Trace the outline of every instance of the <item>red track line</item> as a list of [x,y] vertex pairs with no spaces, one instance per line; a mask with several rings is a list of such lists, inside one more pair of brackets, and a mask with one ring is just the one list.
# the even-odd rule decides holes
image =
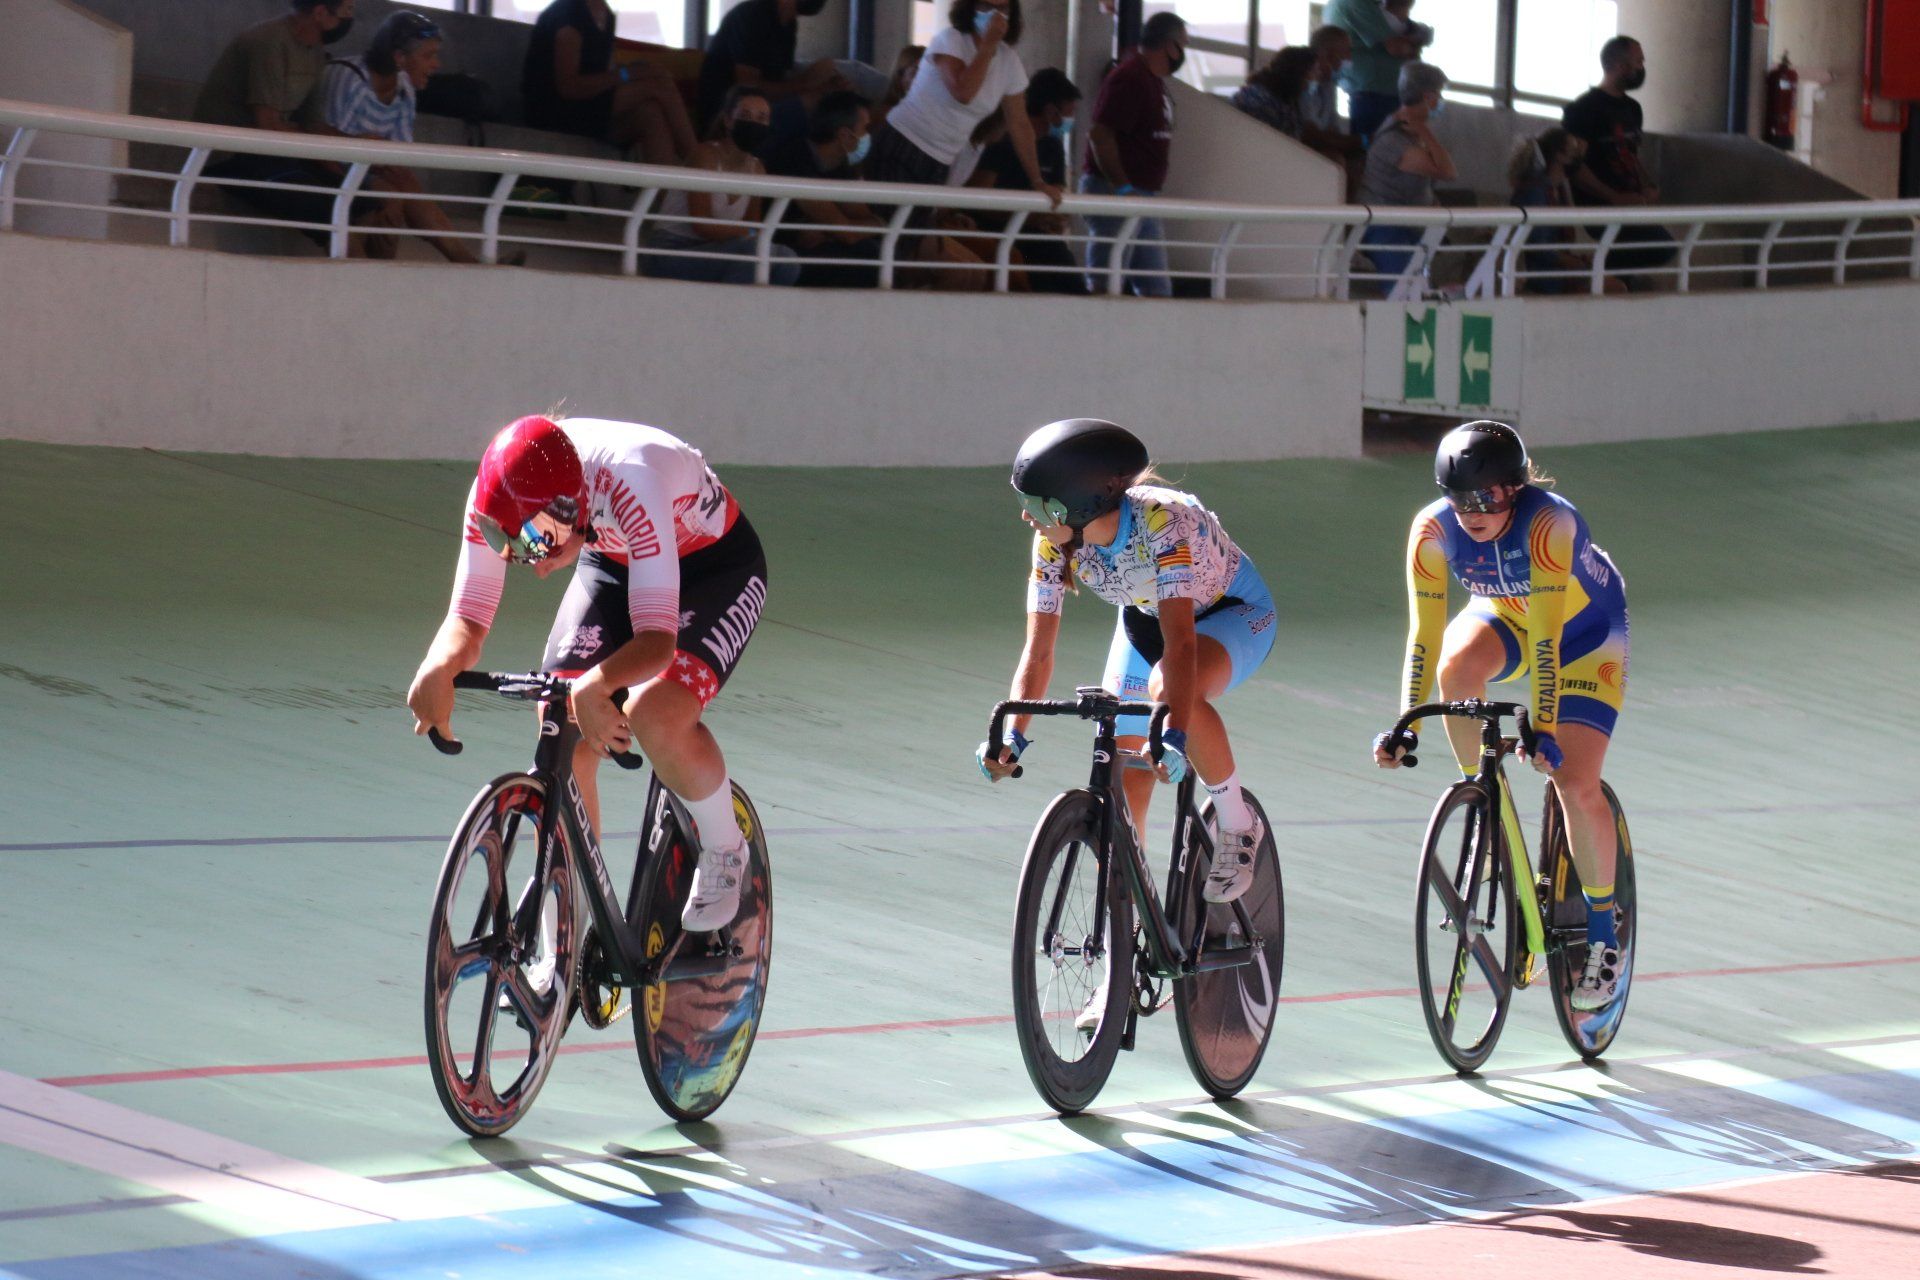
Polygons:
[[[223,1065],[41,1078],[40,1084],[73,1088],[238,1076],[315,1073],[428,1065],[424,1055],[307,1062]],[[1014,1020],[1010,1014],[760,1031],[757,1040],[775,1040],[949,1029],[1006,1024]],[[1776,974],[1920,964],[1920,955],[1881,958],[1635,974],[1636,982]],[[1281,997],[1281,1004],[1313,1004],[1415,996],[1418,988],[1406,987]],[[630,1047],[624,1042],[563,1045],[557,1052],[563,1055],[619,1051]]]

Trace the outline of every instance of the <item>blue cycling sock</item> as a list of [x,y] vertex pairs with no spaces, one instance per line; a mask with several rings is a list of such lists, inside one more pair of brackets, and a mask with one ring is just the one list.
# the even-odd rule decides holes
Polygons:
[[1615,897],[1613,884],[1583,890],[1588,909],[1587,933],[1589,942],[1600,942],[1618,948],[1618,941],[1614,917]]

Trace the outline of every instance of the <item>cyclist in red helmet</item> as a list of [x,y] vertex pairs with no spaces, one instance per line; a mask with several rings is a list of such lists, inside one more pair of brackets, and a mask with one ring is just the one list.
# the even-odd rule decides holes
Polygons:
[[[766,598],[767,567],[760,540],[732,496],[694,447],[655,427],[610,420],[520,418],[495,436],[484,455],[466,506],[464,533],[449,610],[407,694],[419,735],[431,728],[450,736],[455,673],[476,665],[496,611],[509,564],[528,564],[541,578],[572,565],[573,575],[547,641],[542,670],[575,677],[572,710],[583,736],[574,761],[575,776],[598,831],[597,765],[603,754],[629,748],[636,737],[661,780],[680,799],[697,825],[702,850],[682,922],[691,930],[713,930],[729,924],[738,910],[747,847],[735,820],[726,761],[701,715],[731,674],[758,623]],[[626,690],[625,711],[614,700]]]

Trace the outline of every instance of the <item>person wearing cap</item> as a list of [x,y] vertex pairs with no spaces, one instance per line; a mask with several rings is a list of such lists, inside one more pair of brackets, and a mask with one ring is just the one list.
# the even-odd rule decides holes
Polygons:
[[[1617,844],[1613,814],[1601,787],[1602,766],[1624,697],[1628,671],[1629,633],[1624,579],[1572,503],[1552,491],[1512,426],[1487,420],[1465,423],[1441,439],[1434,469],[1442,495],[1415,514],[1407,545],[1406,569],[1410,622],[1403,676],[1402,711],[1427,703],[1437,686],[1443,701],[1484,698],[1488,683],[1532,677],[1529,716],[1537,738],[1531,763],[1552,778],[1566,816],[1570,848],[1587,900],[1589,952],[1570,1002],[1579,1010],[1603,1009],[1616,997],[1621,968],[1614,914],[1614,884]],[[1463,774],[1476,773],[1480,750],[1478,726],[1450,716],[1444,724]],[[1418,721],[1402,739],[1380,733],[1373,744],[1376,765],[1395,769],[1418,742]],[[1448,623],[1448,572],[1469,592],[1469,603]]]
[[[1102,686],[1123,698],[1163,700],[1169,707],[1163,764],[1156,772],[1128,770],[1124,784],[1130,815],[1142,831],[1154,781],[1179,781],[1191,763],[1212,798],[1220,835],[1201,895],[1209,902],[1232,902],[1249,889],[1265,825],[1245,799],[1226,727],[1213,703],[1259,668],[1274,648],[1275,604],[1258,570],[1196,496],[1168,487],[1152,469],[1146,448],[1134,434],[1111,422],[1084,418],[1058,421],[1033,432],[1019,450],[1011,479],[1034,537],[1027,595],[1027,636],[1009,696],[1026,701],[1046,696],[1065,596],[1082,584],[1119,609]],[[1012,720],[1011,744],[995,754],[982,743],[975,760],[991,782],[1008,776],[1027,746],[1028,716]],[[1147,717],[1130,716],[1117,721],[1118,745],[1136,753],[1146,744]]]
[[729,679],[759,622],[767,593],[767,565],[760,541],[732,495],[693,446],[657,428],[633,422],[534,415],[516,420],[493,437],[468,495],[450,607],[407,693],[417,732],[451,737],[455,674],[476,665],[497,611],[509,564],[529,565],[540,578],[571,566],[573,574],[549,633],[541,670],[573,678],[571,709],[582,735],[572,764],[595,833],[601,830],[597,785],[598,761],[638,741],[660,779],[694,819],[700,852],[682,922],[688,930],[709,931],[729,925],[737,913],[746,863],[746,839],[736,823],[727,764],[702,714]]

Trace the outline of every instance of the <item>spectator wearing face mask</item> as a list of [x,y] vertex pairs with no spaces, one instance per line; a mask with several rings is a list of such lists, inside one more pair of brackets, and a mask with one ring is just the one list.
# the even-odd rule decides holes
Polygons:
[[1364,142],[1346,130],[1341,122],[1338,105],[1338,77],[1352,57],[1352,38],[1340,27],[1324,25],[1313,32],[1307,46],[1316,56],[1300,98],[1301,140],[1330,159],[1351,164],[1364,152]]
[[[1642,161],[1643,111],[1631,94],[1646,82],[1645,55],[1638,40],[1619,35],[1604,44],[1601,51],[1602,82],[1563,108],[1563,127],[1588,144],[1587,164],[1572,178],[1573,197],[1578,204],[1591,206],[1640,207],[1659,203],[1660,189]],[[1662,266],[1673,257],[1675,250],[1671,234],[1657,226],[1622,226],[1608,262],[1626,272]],[[1638,287],[1647,283],[1646,277],[1626,276],[1629,285]],[[1589,230],[1597,239],[1603,229]]]
[[1411,0],[1329,0],[1322,15],[1324,23],[1345,30],[1351,38],[1351,60],[1338,76],[1340,86],[1348,90],[1351,134],[1367,142],[1378,127],[1400,107],[1397,91],[1401,69],[1432,41],[1432,29],[1410,19]]
[[[337,135],[339,131],[326,123],[322,85],[328,59],[322,48],[345,37],[353,23],[355,0],[290,0],[290,13],[240,32],[223,50],[200,90],[192,116],[197,122],[273,132]],[[228,194],[270,218],[308,224],[327,224],[332,220],[335,195],[291,187],[340,187],[347,169],[333,162],[241,153],[218,156],[204,171],[207,177],[271,185],[225,187]],[[362,230],[397,227],[400,215],[382,200],[355,200],[351,224]],[[349,251],[390,257],[394,249],[389,238],[352,238]],[[305,226],[302,233],[325,244],[329,233]]]
[[[403,10],[392,13],[379,25],[364,55],[329,61],[323,84],[326,124],[344,135],[405,143],[414,142],[417,91],[424,88],[440,64],[441,29],[424,15]],[[430,242],[450,262],[469,265],[479,261],[464,242],[453,235],[453,225],[438,203],[422,198],[425,188],[417,173],[403,165],[383,165],[370,170],[369,186],[407,196],[390,204],[408,228],[433,234]]]
[[[1433,188],[1436,180],[1453,180],[1458,174],[1451,155],[1434,134],[1430,121],[1443,110],[1447,77],[1439,68],[1423,62],[1408,62],[1400,71],[1398,86],[1399,109],[1377,130],[1367,153],[1360,194],[1362,202],[1369,205],[1427,207],[1436,204]],[[1387,246],[1409,246],[1421,242],[1423,229],[1411,226],[1377,225],[1368,228],[1361,240],[1379,271],[1396,276],[1405,272],[1413,255]]]
[[702,121],[711,121],[720,110],[727,93],[737,85],[758,89],[773,108],[773,139],[777,142],[805,133],[808,113],[824,94],[849,87],[830,59],[818,61],[802,69],[796,66],[798,19],[818,16],[827,0],[743,0],[728,11],[708,43],[699,73],[697,114]]
[[[886,222],[862,202],[795,199],[788,210],[780,237],[802,260],[798,283],[804,287],[877,288],[878,262]],[[871,146],[870,111],[867,101],[852,91],[837,91],[824,96],[811,113],[807,135],[776,144],[766,155],[767,172],[780,176],[853,182],[859,179],[858,167],[867,157]],[[831,262],[822,259],[858,259],[854,262]]]
[[1309,75],[1318,62],[1317,56],[1307,47],[1291,46],[1277,52],[1267,65],[1254,72],[1232,97],[1231,104],[1243,113],[1296,140],[1301,139],[1303,128],[1302,96],[1307,85]]
[[[1061,69],[1050,67],[1035,72],[1023,96],[1043,176],[1059,185],[1065,181],[1067,148],[1082,94]],[[1056,213],[1032,213],[1025,219],[1015,254],[1031,269],[1024,274],[1031,291],[1079,295],[1087,293],[1086,279],[1067,240],[1068,219]],[[968,184],[1005,190],[1032,189],[1010,143],[1004,135],[984,148]],[[1005,227],[1007,216],[978,211],[972,216],[985,229],[997,231]]]
[[975,128],[996,111],[1005,108],[1009,140],[1030,184],[1057,204],[1063,189],[1045,179],[1040,170],[1032,131],[1022,95],[1030,79],[1015,49],[1024,30],[1021,0],[952,0],[948,24],[932,38],[907,94],[875,132],[868,177],[876,181],[946,185],[953,163],[970,144]]
[[[1164,83],[1183,65],[1188,34],[1185,21],[1165,10],[1146,20],[1138,47],[1105,77],[1095,101],[1082,193],[1153,197],[1163,187],[1169,169],[1174,116],[1172,96]],[[1127,250],[1125,288],[1141,297],[1171,297],[1162,226],[1158,218],[1142,217]],[[1086,250],[1090,289],[1097,294],[1107,292],[1106,271],[1123,219],[1116,217],[1088,217],[1093,237]]]
[[[669,190],[660,201],[659,218],[647,240],[649,247],[682,252],[647,254],[642,267],[647,276],[716,283],[753,284],[759,245],[757,231],[739,224],[757,223],[763,217],[763,202],[757,197]],[[771,105],[759,89],[737,84],[724,98],[708,139],[694,148],[688,167],[756,177],[767,172],[756,154],[770,136]],[[800,272],[793,249],[777,243],[771,247],[771,284],[794,285]]]
[[[1519,144],[1508,166],[1514,204],[1524,208],[1561,208],[1573,206],[1572,179],[1582,168],[1587,144],[1563,128],[1555,127]],[[1541,294],[1561,294],[1590,291],[1586,276],[1552,275],[1536,278],[1531,273],[1556,272],[1589,272],[1592,258],[1557,247],[1573,244],[1575,232],[1571,227],[1536,225],[1530,228],[1522,261],[1529,276],[1521,281],[1522,292]],[[1625,292],[1624,282],[1610,275],[1605,281],[1606,293]]]

